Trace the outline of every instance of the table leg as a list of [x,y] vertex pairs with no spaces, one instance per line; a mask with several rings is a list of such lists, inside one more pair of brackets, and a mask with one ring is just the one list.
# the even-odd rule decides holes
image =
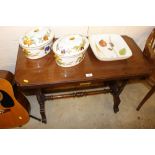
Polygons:
[[38,90],[36,94],[37,99],[40,107],[40,113],[42,118],[42,122],[44,123],[48,123],[47,122],[45,111],[45,98],[44,94],[42,94],[41,90]]
[[114,105],[113,104],[113,109],[115,113],[119,112],[119,107],[118,107],[121,101],[119,95],[113,95]]
[[126,84],[127,84],[127,80],[124,80],[120,82],[114,81],[110,82],[109,84],[110,90],[111,88],[111,93],[113,97],[114,102],[113,109],[116,114],[119,110],[119,107],[118,107],[121,101],[119,96],[123,90]]

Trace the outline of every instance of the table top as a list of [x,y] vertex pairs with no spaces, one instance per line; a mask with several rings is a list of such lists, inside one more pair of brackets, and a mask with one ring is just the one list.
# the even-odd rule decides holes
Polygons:
[[93,53],[90,47],[88,49],[85,56],[84,60],[79,64],[75,66],[67,68],[60,67],[55,63],[53,52],[51,52],[46,56],[42,58],[34,60],[29,59],[25,57],[20,46],[19,49],[16,63],[15,76],[15,80],[18,86],[22,88],[31,88],[51,86],[53,85],[67,83],[77,82],[92,81],[99,81],[97,80],[107,81],[133,78],[147,76],[150,74],[151,70],[150,64],[145,58],[142,53],[142,52],[133,39],[127,36],[123,36],[123,38],[126,42],[131,50],[133,55],[129,58],[124,60],[112,61],[101,61],[96,58]]

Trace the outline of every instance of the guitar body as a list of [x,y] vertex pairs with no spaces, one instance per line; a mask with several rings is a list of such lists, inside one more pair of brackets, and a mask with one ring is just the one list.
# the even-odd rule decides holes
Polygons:
[[30,105],[28,101],[21,92],[18,91],[15,84],[14,83],[14,77],[12,73],[7,71],[0,71],[0,128],[12,128],[21,126],[25,124],[29,121],[29,117]]

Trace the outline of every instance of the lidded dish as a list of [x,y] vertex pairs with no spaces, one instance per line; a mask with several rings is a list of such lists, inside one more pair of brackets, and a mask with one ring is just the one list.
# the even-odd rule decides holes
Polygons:
[[22,47],[22,51],[23,51],[25,56],[30,59],[36,59],[41,58],[45,56],[51,51],[51,47],[53,43],[54,34],[51,29],[47,28],[40,28],[42,27],[31,30],[21,37],[19,42],[21,47]]
[[78,64],[84,59],[85,53],[87,51],[89,44],[88,39],[85,37],[81,35],[75,34],[77,35],[70,35],[63,37],[60,38],[54,42],[53,47],[53,51],[55,55],[55,59],[57,64],[60,66],[65,67],[69,67],[74,66]]

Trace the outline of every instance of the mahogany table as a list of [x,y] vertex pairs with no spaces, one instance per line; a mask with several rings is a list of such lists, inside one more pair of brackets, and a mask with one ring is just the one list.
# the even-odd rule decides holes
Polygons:
[[[73,67],[65,68],[61,67],[57,65],[54,59],[53,52],[51,52],[46,56],[42,58],[35,60],[31,60],[26,58],[23,53],[20,46],[19,49],[16,63],[15,76],[15,80],[19,89],[24,92],[31,92],[35,94],[37,98],[38,102],[40,106],[40,113],[42,118],[42,122],[45,123],[47,122],[45,112],[45,101],[55,99],[73,97],[79,97],[87,95],[93,95],[101,93],[111,93],[114,100],[114,104],[113,108],[115,113],[119,111],[118,105],[120,104],[120,98],[119,96],[128,80],[135,78],[141,78],[149,76],[152,70],[149,62],[145,58],[142,53],[142,52],[133,39],[127,36],[122,36],[130,48],[133,54],[129,59],[122,60],[116,61],[108,61],[110,62],[103,61],[99,61],[94,55],[90,47],[88,49],[85,56],[84,60],[79,64]],[[67,93],[56,94],[53,92],[67,92]],[[100,88],[104,88],[98,90],[89,88]],[[45,94],[50,92],[55,94],[51,94],[53,95]],[[75,92],[68,92],[70,91],[77,91]],[[83,91],[84,88],[87,91]]]

